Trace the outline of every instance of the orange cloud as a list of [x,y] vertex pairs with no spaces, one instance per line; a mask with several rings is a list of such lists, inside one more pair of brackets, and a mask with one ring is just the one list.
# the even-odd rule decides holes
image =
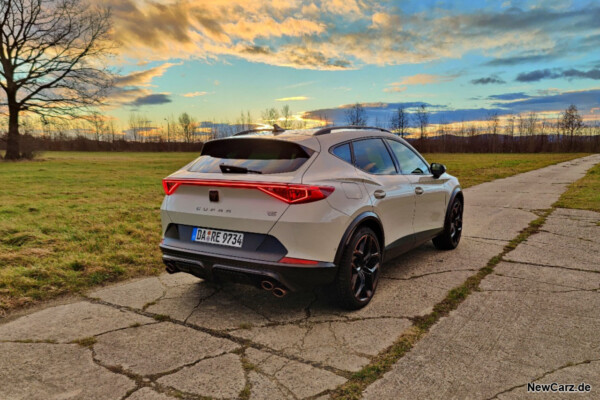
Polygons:
[[263,17],[257,20],[249,21],[240,20],[234,24],[227,24],[223,26],[224,30],[231,33],[229,35],[241,38],[248,41],[252,41],[259,37],[266,38],[271,37],[294,36],[300,36],[312,34],[319,34],[324,32],[325,28],[324,24],[305,19],[287,18],[280,22],[270,17]]
[[304,96],[297,96],[293,97],[287,97],[275,99],[275,101],[281,102],[294,101],[303,101],[308,100],[311,98]]
[[204,91],[195,91],[197,92],[192,92],[183,94],[182,96],[188,98],[203,96],[209,94],[208,92]]
[[170,67],[177,65],[181,65],[181,63],[165,63],[161,65],[147,70],[141,71],[136,71],[131,73],[127,75],[117,77],[115,81],[115,85],[120,87],[131,86],[151,86],[151,82],[154,78],[162,76]]

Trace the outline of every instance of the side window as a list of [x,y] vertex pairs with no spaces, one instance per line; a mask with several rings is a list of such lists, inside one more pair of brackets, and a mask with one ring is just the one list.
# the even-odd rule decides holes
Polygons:
[[332,154],[341,159],[351,164],[352,164],[352,157],[349,143],[345,143],[347,144],[340,145],[336,147],[332,150]]
[[381,139],[368,139],[364,140],[358,140],[353,142],[353,146],[355,159],[355,165],[362,170],[371,174],[382,175],[396,174],[396,169],[392,159],[385,145]]
[[398,161],[403,174],[429,174],[429,168],[427,164],[410,149],[402,143],[392,140],[388,140],[386,139]]

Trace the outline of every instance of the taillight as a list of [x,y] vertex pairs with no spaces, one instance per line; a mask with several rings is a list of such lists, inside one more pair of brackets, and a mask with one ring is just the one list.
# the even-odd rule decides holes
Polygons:
[[173,180],[163,179],[163,188],[165,192],[166,195],[170,195],[175,192],[175,191],[180,184],[177,181]]
[[279,261],[280,263],[293,264],[314,265],[318,264],[318,261],[302,259],[286,257],[284,257]]
[[254,182],[232,181],[218,181],[190,179],[173,179],[165,178],[163,181],[163,187],[166,195],[170,195],[174,193],[180,185],[184,185],[201,186],[257,189],[269,195],[289,204],[296,204],[314,202],[328,197],[336,189],[329,186],[318,186],[295,184],[285,184]]

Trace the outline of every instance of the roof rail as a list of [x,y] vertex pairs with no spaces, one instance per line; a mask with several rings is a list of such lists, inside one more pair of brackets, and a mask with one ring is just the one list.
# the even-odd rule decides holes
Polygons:
[[352,129],[375,130],[379,130],[379,131],[391,133],[390,131],[383,128],[376,127],[362,126],[349,125],[345,126],[334,126],[322,128],[315,132],[313,135],[314,136],[329,134],[334,130],[345,129]]
[[276,124],[275,124],[270,128],[261,128],[246,130],[236,133],[232,136],[240,136],[258,132],[272,132],[275,134],[279,134],[285,131],[285,129]]

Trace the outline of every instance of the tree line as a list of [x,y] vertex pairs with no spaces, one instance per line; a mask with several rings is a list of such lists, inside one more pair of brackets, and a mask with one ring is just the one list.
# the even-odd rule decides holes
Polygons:
[[[542,117],[535,112],[499,116],[498,112],[490,112],[485,121],[466,121],[450,124],[442,119],[432,127],[431,114],[425,104],[421,104],[410,113],[403,107],[399,107],[390,114],[388,121],[380,121],[376,119],[372,125],[388,129],[399,136],[407,139],[422,151],[429,152],[600,152],[600,121],[596,121],[592,124],[585,124],[576,106],[572,104],[555,118]],[[370,125],[366,110],[359,102],[345,110],[345,121],[348,125],[359,126]]]

